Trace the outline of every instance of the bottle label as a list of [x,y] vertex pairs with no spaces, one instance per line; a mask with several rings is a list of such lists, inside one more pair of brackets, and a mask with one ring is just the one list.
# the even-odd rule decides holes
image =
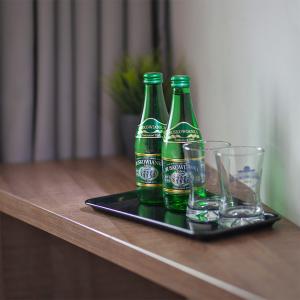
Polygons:
[[154,118],[146,118],[142,123],[138,125],[137,133],[136,134],[136,138],[162,138],[166,128],[166,124],[162,123],[156,119]]
[[189,179],[187,171],[186,164],[184,159],[170,159],[164,158],[166,159],[163,159],[164,188],[163,189],[165,192],[177,194],[184,194],[189,193]]
[[161,154],[150,154],[136,153],[136,182],[137,186],[153,187],[162,185],[162,167]]
[[181,122],[177,124],[172,128],[166,130],[166,132],[165,137],[168,139],[164,142],[184,143],[188,141],[190,142],[194,141],[198,141],[202,138],[201,137],[199,129],[186,122]]

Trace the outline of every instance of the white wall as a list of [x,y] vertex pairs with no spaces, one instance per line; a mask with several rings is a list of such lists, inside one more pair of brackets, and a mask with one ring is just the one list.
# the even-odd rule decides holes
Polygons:
[[192,96],[195,104],[202,133],[206,139],[222,139],[231,141],[234,145],[263,145],[266,150],[262,188],[262,198],[270,206],[300,226],[300,1],[292,0],[172,0],[172,15],[175,58],[177,62],[183,58],[192,77]]

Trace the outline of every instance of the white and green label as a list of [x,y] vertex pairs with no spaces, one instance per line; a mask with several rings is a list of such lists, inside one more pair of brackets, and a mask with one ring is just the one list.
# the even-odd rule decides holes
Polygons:
[[136,184],[139,186],[153,187],[162,185],[162,166],[161,155],[159,154],[150,154],[136,153]]
[[165,192],[172,193],[177,193],[179,194],[184,193],[188,193],[189,191],[189,179],[186,166],[184,159],[163,159],[164,188],[163,188]]
[[190,141],[190,142],[194,141],[198,141],[202,138],[201,137],[199,129],[186,122],[181,122],[177,124],[172,128],[167,130],[165,136],[167,138],[166,142],[178,142],[178,143]]
[[137,138],[162,138],[165,130],[166,128],[166,124],[162,123],[156,119],[154,118],[149,118],[145,120],[138,126],[136,137]]

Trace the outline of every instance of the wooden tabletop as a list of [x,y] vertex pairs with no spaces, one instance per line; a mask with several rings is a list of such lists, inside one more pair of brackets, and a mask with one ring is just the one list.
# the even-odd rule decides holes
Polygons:
[[190,299],[262,299],[300,299],[300,229],[284,218],[272,228],[208,242],[196,241],[185,237],[97,212],[85,206],[84,201],[88,198],[126,191],[134,189],[134,166],[123,157],[94,160],[86,160],[24,164],[9,164],[0,166],[0,211],[50,233],[148,279]]

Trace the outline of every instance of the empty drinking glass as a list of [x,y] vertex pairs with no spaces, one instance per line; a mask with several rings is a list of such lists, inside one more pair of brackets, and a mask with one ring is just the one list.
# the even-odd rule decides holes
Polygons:
[[215,151],[220,148],[229,147],[230,143],[222,141],[200,141],[198,142],[192,142],[184,144],[183,146],[187,169],[190,182],[190,193],[188,203],[187,212],[186,214],[188,218],[194,221],[204,223],[216,221],[218,220],[218,211],[220,199],[220,191],[217,168],[215,158]]
[[219,211],[220,217],[219,224],[226,227],[232,227],[246,225],[264,219],[263,209],[260,197],[260,188],[264,153],[264,149],[260,147],[252,147],[240,146],[221,149],[218,149],[216,153],[216,159],[217,163],[222,195]]

